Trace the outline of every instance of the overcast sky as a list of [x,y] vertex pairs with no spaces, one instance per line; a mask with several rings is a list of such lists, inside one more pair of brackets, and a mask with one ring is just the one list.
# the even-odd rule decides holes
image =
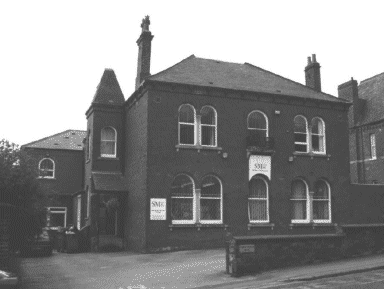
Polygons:
[[384,71],[384,22],[382,1],[196,1],[134,1],[89,1],[17,0],[0,2],[0,82],[1,86],[0,101],[0,139],[4,138],[21,145],[69,129],[86,130],[86,113],[105,68],[112,68],[115,72],[126,99],[133,93],[136,75],[138,47],[136,43],[141,31],[140,24],[144,15],[150,15],[150,29],[153,35],[151,69],[152,74],[159,72],[193,54],[198,57],[240,63],[247,62],[304,84],[304,69],[307,57],[315,53],[321,66],[322,87],[324,92],[337,96],[337,86],[353,77],[359,82]]

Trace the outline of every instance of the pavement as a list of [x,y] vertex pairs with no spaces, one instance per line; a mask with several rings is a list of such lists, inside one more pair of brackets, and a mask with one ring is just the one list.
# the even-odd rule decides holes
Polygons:
[[83,253],[77,254],[55,253],[51,257],[31,258],[20,259],[21,289],[82,288],[124,289],[145,288],[149,289],[166,288],[198,288],[202,289],[215,288],[231,289],[260,288],[277,288],[284,284],[350,274],[384,268],[384,255],[375,255],[324,263],[313,264],[305,266],[283,268],[234,278],[225,273],[225,249],[205,250],[172,252],[157,254],[140,254],[128,252],[108,253]]

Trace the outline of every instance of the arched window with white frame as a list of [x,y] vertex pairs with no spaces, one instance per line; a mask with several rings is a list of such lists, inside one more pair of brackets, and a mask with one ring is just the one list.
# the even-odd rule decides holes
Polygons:
[[114,158],[116,157],[117,135],[115,128],[111,127],[106,127],[101,130],[101,138],[100,151],[101,157],[105,157]]
[[309,222],[309,213],[310,215],[309,208],[310,208],[309,203],[309,195],[308,186],[306,182],[302,179],[295,179],[291,185],[291,197],[293,213],[292,218],[292,223],[305,223]]
[[267,181],[263,177],[255,176],[250,181],[249,186],[248,205],[248,209],[249,221],[252,223],[269,223],[269,190]]
[[196,219],[195,213],[196,209],[195,192],[195,184],[192,178],[185,174],[180,174],[175,177],[171,185],[171,216],[173,224],[194,223]]
[[51,178],[51,179],[55,178],[55,163],[52,159],[48,158],[42,158],[44,159],[40,160],[38,168],[39,168],[39,177],[42,178]]
[[192,105],[186,104],[184,104],[179,107],[178,123],[179,129],[179,144],[190,145],[195,145],[196,143],[196,113],[195,109]]
[[304,116],[300,115],[297,115],[294,119],[294,139],[295,151],[298,152],[308,152],[308,125],[307,120]]
[[268,126],[268,118],[265,113],[264,113],[260,111],[256,110],[251,112],[248,116],[247,121],[247,126],[248,130],[251,135],[255,135],[258,140],[264,140],[269,135]]
[[325,126],[324,122],[320,117],[316,117],[312,119],[311,124],[311,144],[312,152],[317,153],[324,153],[326,152],[325,133]]
[[201,187],[200,196],[200,219],[201,223],[222,223],[222,186],[221,182],[217,177],[212,175],[208,175],[203,178]]
[[313,207],[313,221],[316,223],[331,223],[331,196],[330,187],[329,183],[324,180],[319,180],[314,184]]
[[201,130],[201,138],[200,138],[202,147],[203,146],[210,146],[214,147],[217,146],[217,113],[215,109],[213,107],[209,106],[203,106],[200,112],[201,116],[200,124]]

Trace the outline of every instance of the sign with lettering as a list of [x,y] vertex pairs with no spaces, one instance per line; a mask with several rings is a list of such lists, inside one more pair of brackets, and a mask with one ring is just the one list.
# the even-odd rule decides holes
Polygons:
[[247,244],[245,245],[239,245],[239,253],[254,253],[255,251],[255,245],[253,244]]
[[155,198],[151,198],[150,201],[150,220],[166,220],[166,199]]
[[257,174],[262,174],[266,176],[267,176],[269,180],[271,177],[271,156],[251,155],[249,159],[249,179],[250,181],[252,177]]

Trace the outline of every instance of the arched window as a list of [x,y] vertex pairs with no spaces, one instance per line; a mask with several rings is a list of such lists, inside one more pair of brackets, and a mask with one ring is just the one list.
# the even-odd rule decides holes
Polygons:
[[301,179],[297,179],[292,182],[291,189],[291,199],[293,206],[293,210],[292,223],[302,223],[309,222],[309,205],[308,186],[306,182]]
[[248,116],[247,122],[247,126],[250,133],[250,134],[255,135],[260,140],[264,140],[267,136],[268,138],[268,119],[266,115],[263,112],[259,111],[252,111]]
[[116,143],[117,135],[116,130],[112,127],[106,127],[101,130],[101,143],[100,152],[102,157],[116,157]]
[[196,218],[195,215],[195,185],[193,179],[187,175],[182,174],[177,176],[176,176],[171,186],[171,209],[172,223],[194,223]]
[[205,106],[200,110],[201,116],[201,145],[206,146],[217,146],[217,114],[214,108],[213,108],[209,106]]
[[308,152],[308,127],[306,118],[303,116],[299,115],[294,118],[294,133],[295,151],[298,152]]
[[269,195],[268,188],[268,184],[264,178],[255,176],[250,181],[249,187],[248,206],[249,221],[257,223],[264,223],[269,222],[269,210],[268,193]]
[[39,163],[39,177],[42,178],[55,178],[55,164],[53,160],[49,158],[43,158]]
[[179,144],[195,145],[196,141],[196,114],[195,110],[193,106],[188,104],[184,104],[180,106],[179,111],[179,116],[178,120],[179,126]]
[[320,118],[317,117],[312,119],[311,124],[311,142],[312,152],[317,153],[324,153],[326,152],[325,139],[325,126],[324,121]]
[[319,223],[330,223],[331,221],[331,207],[330,188],[329,184],[325,181],[323,180],[319,180],[315,183],[314,187],[313,206],[313,221]]
[[202,182],[200,200],[200,219],[201,223],[222,223],[222,186],[220,181],[217,177],[209,175],[204,177]]

